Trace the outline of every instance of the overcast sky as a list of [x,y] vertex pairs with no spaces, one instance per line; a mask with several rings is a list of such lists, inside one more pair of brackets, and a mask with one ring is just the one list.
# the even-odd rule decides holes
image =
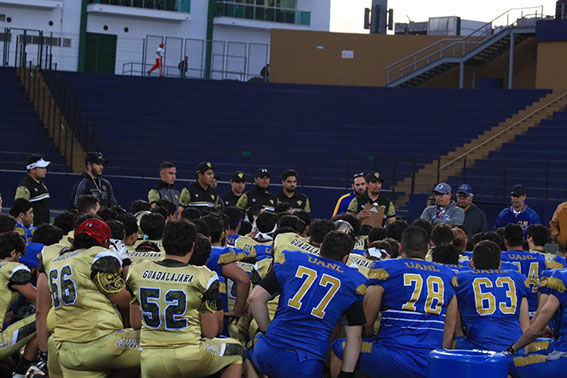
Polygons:
[[[511,8],[534,7],[543,5],[544,15],[554,15],[556,0],[541,0],[537,1],[521,0],[434,0],[427,1],[422,0],[388,0],[388,8],[394,8],[394,22],[408,22],[408,16],[414,21],[427,21],[429,17],[450,16],[458,16],[464,19],[478,21],[490,21]],[[369,8],[372,0],[333,0],[331,17],[332,21],[331,32],[348,32],[369,33],[363,29],[364,8]]]

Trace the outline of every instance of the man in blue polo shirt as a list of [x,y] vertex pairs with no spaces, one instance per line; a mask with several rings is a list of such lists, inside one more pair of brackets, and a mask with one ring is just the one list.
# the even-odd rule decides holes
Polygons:
[[518,224],[522,227],[525,239],[527,236],[527,229],[530,224],[542,224],[541,220],[538,214],[525,203],[526,197],[527,199],[525,188],[521,185],[515,185],[510,193],[511,197],[512,206],[504,209],[500,212],[496,220],[495,227],[496,228],[504,227],[509,224]]
[[360,172],[353,175],[352,191],[341,196],[338,200],[334,209],[333,213],[331,217],[333,217],[338,214],[344,213],[348,210],[349,205],[354,198],[364,194],[367,188],[367,184],[364,172]]

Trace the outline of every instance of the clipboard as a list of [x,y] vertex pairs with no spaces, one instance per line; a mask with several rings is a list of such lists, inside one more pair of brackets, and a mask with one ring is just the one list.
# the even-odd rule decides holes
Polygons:
[[372,204],[366,204],[363,210],[367,210],[370,212],[370,216],[362,220],[362,225],[369,225],[373,227],[382,227],[385,211],[386,210],[385,206],[376,206]]

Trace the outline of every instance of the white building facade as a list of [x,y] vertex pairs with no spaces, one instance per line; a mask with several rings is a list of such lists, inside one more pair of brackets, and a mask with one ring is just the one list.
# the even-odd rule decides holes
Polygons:
[[165,75],[170,76],[179,75],[178,64],[185,55],[189,57],[188,77],[246,80],[259,75],[268,62],[271,29],[329,31],[331,22],[331,0],[0,0],[0,65],[15,65],[23,59],[25,63],[34,65],[49,62],[59,70],[97,72],[133,75],[142,75],[154,64],[156,50],[160,43],[165,43]]

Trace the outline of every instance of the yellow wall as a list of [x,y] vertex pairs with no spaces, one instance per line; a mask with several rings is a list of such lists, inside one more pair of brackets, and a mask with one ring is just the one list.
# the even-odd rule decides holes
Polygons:
[[[271,36],[270,82],[289,83],[339,85],[385,86],[387,82],[386,66],[446,37],[401,35],[370,35],[299,31],[273,30]],[[514,88],[534,88],[536,81],[536,58],[539,60],[536,38],[529,38],[516,46],[515,55],[515,62]],[[508,87],[508,64],[509,54],[505,53],[493,61],[476,67],[476,88],[481,77],[498,78],[504,79],[504,88]],[[422,84],[421,87],[450,88],[458,88],[459,80],[459,68],[457,67]],[[465,88],[472,88],[473,68],[468,64],[465,70]],[[341,54],[342,50],[353,50],[355,59],[342,59]],[[567,44],[564,44],[565,52],[563,56],[567,58]],[[550,84],[546,83],[541,87],[548,88]],[[566,67],[564,58],[561,64]]]
[[567,42],[543,42],[538,44],[537,59],[537,88],[550,89],[567,90]]
[[[280,83],[385,86],[387,81],[386,66],[442,39],[444,37],[399,35],[394,36],[351,34],[321,32],[273,30],[271,34],[270,69],[270,81]],[[355,59],[341,59],[342,50],[353,50]],[[320,45],[324,49],[317,49]]]

